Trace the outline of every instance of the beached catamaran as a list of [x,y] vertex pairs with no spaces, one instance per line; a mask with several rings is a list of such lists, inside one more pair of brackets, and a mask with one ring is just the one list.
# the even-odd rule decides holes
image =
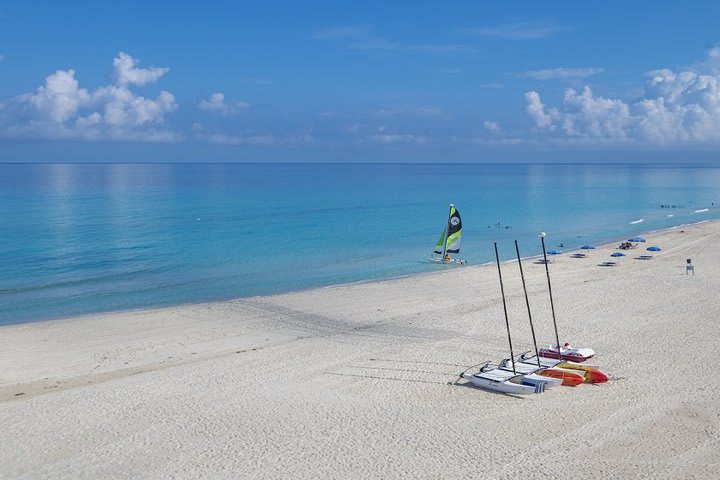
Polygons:
[[505,393],[520,394],[542,393],[547,388],[560,384],[561,380],[536,374],[536,368],[529,370],[526,365],[522,367],[514,362],[514,357],[503,284],[498,252],[495,242],[495,252],[498,270],[504,312],[510,352],[510,368],[504,368],[487,363],[480,368],[478,373],[470,373],[469,369],[462,372],[461,376],[475,386],[486,389]]
[[452,258],[450,254],[458,254],[460,251],[460,247],[462,232],[462,222],[459,212],[452,203],[450,206],[447,223],[442,233],[440,238],[436,244],[430,259],[435,262],[450,264],[465,264],[466,260]]

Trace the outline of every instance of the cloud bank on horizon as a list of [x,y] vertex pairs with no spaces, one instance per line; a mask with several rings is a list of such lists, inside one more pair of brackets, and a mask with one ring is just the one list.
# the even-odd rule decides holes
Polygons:
[[720,48],[714,47],[707,52],[705,61],[694,68],[677,72],[666,68],[649,72],[643,98],[630,101],[595,96],[590,87],[585,85],[580,93],[572,88],[566,89],[561,106],[545,106],[538,91],[530,91],[525,94],[527,105],[526,110],[540,132],[544,133],[549,140],[560,140],[585,142],[632,143],[659,145],[698,144],[718,144],[720,140]]
[[[649,145],[667,147],[678,145],[720,145],[720,47],[708,49],[705,61],[678,71],[663,68],[648,72],[643,94],[631,99],[597,96],[589,84],[567,89],[558,105],[547,104],[537,89],[523,92],[527,128],[514,130],[483,112],[477,111],[477,121],[482,137],[463,137],[446,133],[415,132],[401,126],[389,127],[385,123],[396,118],[446,119],[453,115],[444,108],[424,105],[391,105],[372,111],[377,123],[362,125],[350,118],[338,132],[350,143],[425,145],[435,142],[508,145],[539,143],[559,145]],[[58,70],[46,77],[44,83],[31,92],[19,94],[0,104],[0,138],[26,140],[38,139],[92,141],[174,142],[195,141],[224,145],[296,145],[318,141],[310,131],[292,134],[248,127],[242,131],[222,121],[249,109],[250,104],[243,101],[228,102],[223,92],[212,93],[191,108],[193,116],[214,115],[218,119],[209,130],[198,120],[186,131],[168,126],[166,120],[179,109],[179,103],[172,93],[162,89],[153,99],[137,94],[133,89],[157,84],[171,69],[167,67],[141,68],[139,60],[121,51],[112,61],[111,83],[91,89],[81,87],[74,69]],[[393,54],[436,54],[463,49],[458,45],[405,45],[378,37],[365,25],[324,30],[313,35],[315,40],[347,42],[345,48],[389,51]],[[515,24],[503,27],[467,30],[466,34],[506,39],[529,40],[556,35],[566,28],[541,25]],[[585,82],[607,71],[600,67],[555,67],[528,71],[519,76],[542,82],[555,81]],[[317,111],[317,117],[331,118],[328,112]],[[333,111],[333,120],[343,116]]]

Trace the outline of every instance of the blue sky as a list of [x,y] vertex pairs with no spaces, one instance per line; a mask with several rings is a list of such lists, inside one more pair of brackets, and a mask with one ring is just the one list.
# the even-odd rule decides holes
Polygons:
[[715,2],[605,2],[587,5],[564,1],[544,2],[279,2],[195,3],[130,1],[112,5],[101,2],[21,2],[0,6],[0,161],[101,161],[474,162],[531,161],[714,161],[720,145],[720,6]]

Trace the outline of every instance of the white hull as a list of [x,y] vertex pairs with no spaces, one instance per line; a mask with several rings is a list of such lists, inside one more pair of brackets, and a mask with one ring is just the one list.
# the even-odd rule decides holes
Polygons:
[[461,259],[454,259],[446,260],[442,258],[436,257],[430,257],[429,260],[436,263],[451,265],[455,264],[456,265],[466,265],[467,263],[465,260]]
[[545,383],[539,382],[533,385],[525,385],[521,383],[515,383],[521,381],[522,375],[515,375],[511,372],[506,372],[494,370],[489,372],[481,372],[475,374],[464,372],[462,376],[475,386],[485,389],[504,393],[525,395],[526,394],[541,393],[544,391]]
[[[538,367],[536,363],[534,364],[517,361],[515,363],[515,372],[522,375],[523,383],[537,384],[539,382],[545,382],[545,388],[550,388],[562,385],[562,379],[560,379],[539,375],[539,373],[547,368],[546,366]],[[509,359],[504,359],[500,364],[501,370],[512,372],[513,368],[512,364]]]

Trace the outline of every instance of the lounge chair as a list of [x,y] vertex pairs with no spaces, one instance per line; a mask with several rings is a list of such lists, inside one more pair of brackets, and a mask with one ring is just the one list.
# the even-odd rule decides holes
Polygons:
[[651,255],[639,255],[638,257],[634,257],[637,259],[642,260],[649,260],[653,259],[653,256]]
[[597,265],[599,266],[608,267],[612,267],[617,266],[617,262],[610,261],[606,261],[599,264]]
[[584,253],[576,253],[571,255],[572,258],[587,258],[588,255]]

